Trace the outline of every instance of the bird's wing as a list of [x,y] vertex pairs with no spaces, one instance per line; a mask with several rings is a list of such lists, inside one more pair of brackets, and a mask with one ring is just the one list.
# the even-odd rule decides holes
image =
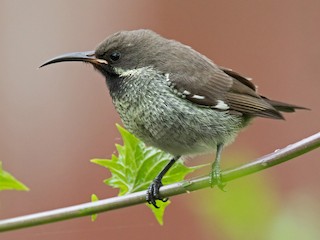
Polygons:
[[228,111],[231,113],[241,115],[247,115],[281,119],[284,117],[270,104],[256,92],[256,87],[249,79],[230,69],[213,65],[211,65],[211,69],[201,69],[204,71],[208,72],[208,76],[206,76],[206,80],[199,81],[200,76],[204,76],[201,74],[197,74],[197,71],[187,71],[183,74],[174,74],[170,80],[173,84],[174,88],[184,95],[186,99],[194,103],[204,106],[223,111]]

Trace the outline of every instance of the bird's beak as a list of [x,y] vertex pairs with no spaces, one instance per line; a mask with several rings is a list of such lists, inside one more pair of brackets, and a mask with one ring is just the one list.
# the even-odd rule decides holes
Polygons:
[[102,59],[96,58],[95,53],[94,51],[87,51],[85,52],[81,52],[69,53],[58,56],[49,60],[42,64],[39,68],[43,67],[47,65],[55,63],[62,62],[78,61],[90,63],[96,66],[99,65],[106,64],[107,66],[108,62],[106,60]]

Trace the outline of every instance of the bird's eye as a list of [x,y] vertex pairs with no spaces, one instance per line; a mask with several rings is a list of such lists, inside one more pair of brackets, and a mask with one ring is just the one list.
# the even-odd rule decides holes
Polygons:
[[112,52],[110,55],[110,59],[114,62],[119,60],[121,55],[120,52]]

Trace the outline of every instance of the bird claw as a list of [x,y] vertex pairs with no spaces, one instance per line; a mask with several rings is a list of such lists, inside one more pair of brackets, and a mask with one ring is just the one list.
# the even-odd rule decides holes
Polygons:
[[219,188],[219,189],[225,192],[227,191],[225,189],[226,183],[223,182],[221,178],[221,174],[220,169],[216,168],[213,168],[211,172],[210,173],[210,185],[212,189],[215,185]]
[[146,201],[150,204],[152,204],[155,208],[159,208],[156,203],[156,200],[160,200],[160,201],[164,202],[168,201],[168,198],[161,198],[160,193],[160,187],[164,186],[163,185],[161,181],[162,180],[154,179],[153,181],[148,188],[147,192],[146,193]]

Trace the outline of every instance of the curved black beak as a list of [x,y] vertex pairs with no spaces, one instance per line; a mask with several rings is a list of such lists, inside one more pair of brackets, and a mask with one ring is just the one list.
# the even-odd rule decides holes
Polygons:
[[42,64],[39,68],[43,67],[47,65],[60,62],[64,62],[77,61],[86,62],[90,63],[94,65],[108,64],[108,62],[106,60],[97,58],[95,56],[95,52],[93,51],[87,51],[85,52],[81,52],[69,53],[58,56],[49,60]]

